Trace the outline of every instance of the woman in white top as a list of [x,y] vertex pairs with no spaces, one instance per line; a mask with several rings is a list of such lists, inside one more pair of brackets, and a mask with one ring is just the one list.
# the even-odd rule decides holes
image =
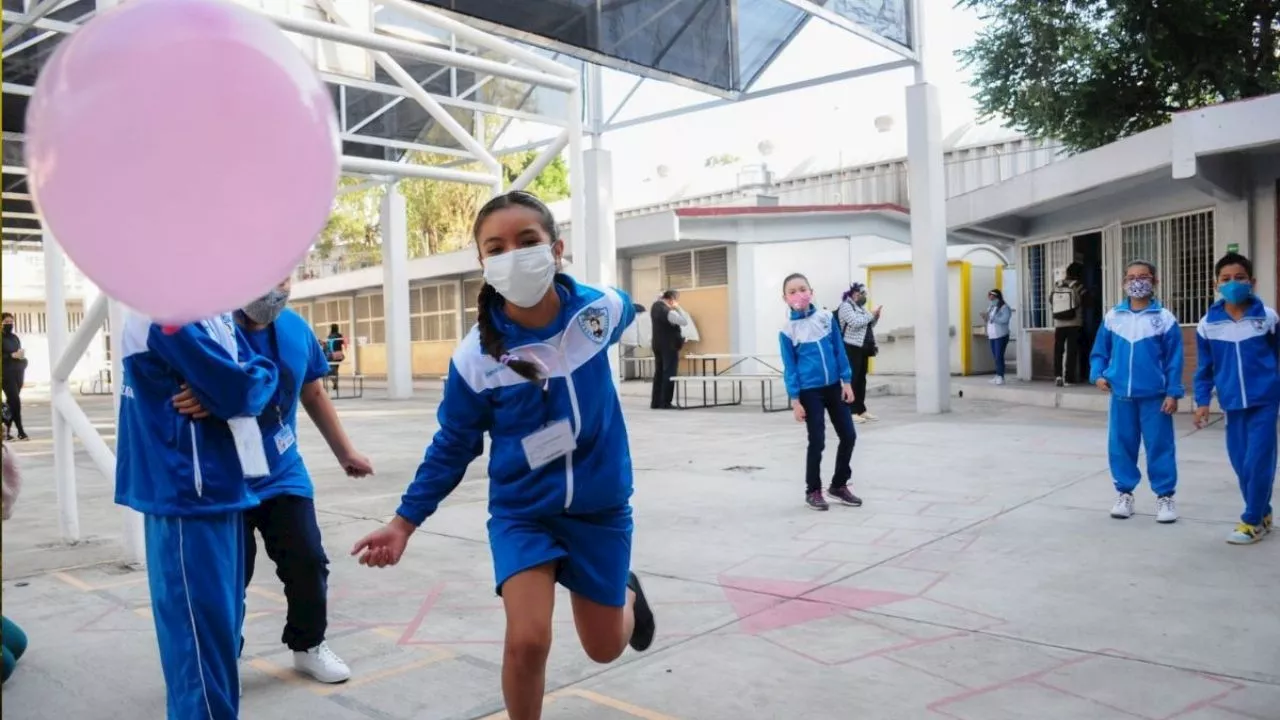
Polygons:
[[987,333],[994,358],[995,368],[995,376],[991,383],[1002,386],[1005,382],[1006,363],[1005,359],[1006,351],[1010,336],[1010,327],[1012,310],[1005,301],[1001,289],[992,289],[988,294],[990,305],[987,311],[981,314],[987,325]]
[[866,410],[866,385],[870,358],[876,355],[874,327],[880,316],[882,307],[872,311],[866,310],[867,296],[865,285],[854,282],[844,294],[837,313],[837,317],[851,368],[854,397],[851,407],[855,423],[864,423],[877,418]]

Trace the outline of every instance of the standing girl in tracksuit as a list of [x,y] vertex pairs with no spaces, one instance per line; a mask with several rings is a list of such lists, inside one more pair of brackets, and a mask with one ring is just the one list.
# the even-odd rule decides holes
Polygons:
[[[123,377],[117,439],[116,502],[144,513],[148,580],[167,695],[168,720],[235,720],[239,709],[237,660],[243,616],[244,540],[242,512],[258,504],[245,478],[267,477],[269,468],[256,418],[277,392],[277,368],[268,360],[253,353],[229,313],[173,329],[163,329],[144,317],[127,313],[122,330]],[[192,405],[212,416],[195,420]]]
[[378,568],[397,564],[412,534],[461,481],[468,464],[482,452],[485,433],[490,437],[489,535],[498,593],[503,599],[507,624],[502,675],[503,692],[510,720],[530,720],[540,717],[545,688],[545,670],[552,637],[552,615],[557,581],[571,592],[575,623],[583,649],[595,662],[608,663],[619,657],[628,644],[638,652],[648,648],[654,637],[655,621],[635,573],[630,573],[632,468],[625,425],[607,352],[636,317],[630,300],[620,291],[581,284],[557,272],[564,248],[551,211],[531,194],[513,192],[493,198],[480,210],[473,229],[486,282],[479,296],[477,325],[462,340],[451,361],[435,435],[392,521],[354,545],[361,563]]
[[1272,530],[1271,498],[1277,470],[1277,421],[1280,410],[1280,340],[1277,313],[1254,294],[1253,262],[1237,253],[1228,253],[1216,263],[1215,270],[1221,300],[1212,306],[1197,327],[1198,366],[1194,378],[1197,426],[1207,424],[1212,396],[1215,389],[1220,407],[1225,412],[1227,453],[1238,479],[1245,510],[1226,542],[1240,545],[1256,543]]
[[807,424],[808,444],[806,467],[806,503],[811,509],[825,511],[830,508],[822,493],[821,460],[825,444],[824,412],[829,415],[839,438],[833,478],[827,492],[847,506],[860,506],[863,502],[847,487],[851,476],[851,459],[857,437],[849,405],[855,400],[851,382],[851,370],[839,327],[832,313],[811,303],[812,291],[806,276],[795,272],[784,280],[783,298],[790,309],[789,320],[780,332],[780,346],[784,370],[784,381],[796,420]]
[[1138,459],[1140,445],[1146,445],[1148,480],[1157,498],[1156,521],[1170,524],[1178,520],[1174,498],[1177,482],[1177,472],[1173,415],[1185,393],[1182,380],[1184,362],[1181,330],[1176,317],[1154,298],[1157,281],[1155,265],[1137,260],[1126,268],[1123,286],[1127,298],[1106,314],[1095,340],[1090,359],[1090,379],[1099,389],[1112,395],[1109,421],[1108,456],[1117,496],[1110,516],[1125,520],[1134,514],[1133,492],[1141,480]]

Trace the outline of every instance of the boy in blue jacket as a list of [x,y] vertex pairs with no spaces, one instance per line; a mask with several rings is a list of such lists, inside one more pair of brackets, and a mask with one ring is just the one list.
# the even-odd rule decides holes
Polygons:
[[1156,522],[1173,524],[1177,519],[1175,496],[1177,476],[1173,415],[1184,392],[1182,377],[1184,362],[1181,330],[1176,317],[1153,298],[1157,282],[1155,265],[1137,260],[1127,266],[1123,286],[1127,298],[1106,314],[1091,353],[1091,382],[1112,396],[1109,421],[1109,463],[1118,495],[1110,513],[1113,518],[1126,519],[1134,515],[1134,491],[1141,479],[1138,461],[1140,444],[1146,446],[1148,479],[1157,500]]
[[1194,378],[1197,426],[1206,426],[1214,389],[1220,406],[1225,413],[1227,453],[1238,479],[1245,506],[1239,523],[1226,542],[1239,545],[1258,543],[1272,528],[1271,496],[1277,469],[1277,421],[1280,404],[1280,344],[1277,313],[1254,294],[1253,264],[1249,259],[1237,253],[1228,253],[1216,263],[1215,270],[1221,300],[1212,306],[1197,327],[1198,366]]
[[[256,418],[277,391],[277,369],[271,362],[250,352],[230,313],[172,329],[163,329],[146,318],[129,313],[122,327],[123,378],[117,437],[116,502],[144,513],[150,596],[167,692],[168,719],[235,720],[239,704],[237,659],[243,612],[244,543],[242,511],[259,504],[245,479],[269,474]],[[197,420],[193,408],[212,417]]]
[[783,362],[785,384],[797,422],[806,422],[808,437],[806,468],[806,505],[813,510],[826,511],[830,507],[823,495],[821,479],[821,460],[825,445],[825,414],[829,415],[839,438],[833,478],[827,492],[846,506],[860,507],[863,501],[847,487],[851,476],[851,459],[856,439],[850,404],[856,399],[851,385],[852,374],[839,325],[832,313],[813,304],[811,287],[805,275],[795,273],[784,279],[783,298],[790,309],[789,320],[780,332],[780,350]]

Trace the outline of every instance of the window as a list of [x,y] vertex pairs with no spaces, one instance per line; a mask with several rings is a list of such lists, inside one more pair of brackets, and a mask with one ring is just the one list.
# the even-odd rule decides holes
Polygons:
[[728,285],[728,260],[726,246],[695,251],[675,253],[661,256],[661,266],[662,290],[675,289],[679,290],[721,286]]
[[464,308],[463,325],[463,329],[464,333],[469,331],[476,323],[478,315],[477,309],[478,301],[478,297],[484,282],[481,278],[464,280],[463,287]]
[[1021,249],[1021,262],[1024,269],[1022,277],[1024,284],[1021,301],[1022,316],[1026,329],[1044,329],[1052,327],[1052,315],[1050,307],[1050,298],[1054,281],[1054,270],[1065,269],[1070,260],[1070,240],[1063,238],[1023,245]]
[[350,302],[346,297],[337,299],[317,300],[311,305],[310,312],[312,326],[318,338],[324,338],[328,336],[331,324],[337,324],[339,329],[348,340],[352,341],[351,308]]
[[370,344],[385,344],[385,327],[383,301],[383,297],[381,293],[367,295],[357,296],[355,300],[355,332],[357,339],[362,338]]
[[441,341],[456,340],[456,319],[457,305],[454,284],[444,284],[410,288],[410,328],[412,341]]
[[[1159,283],[1157,294],[1162,303],[1183,324],[1196,324],[1214,301],[1216,292],[1213,274],[1215,237],[1213,209],[1171,217],[1122,225],[1120,231],[1120,272],[1130,261],[1143,260],[1156,264]],[[1119,272],[1107,280],[1114,297],[1122,297],[1122,279]]]
[[309,325],[311,325],[311,307],[310,303],[290,303],[289,307],[299,314],[307,323]]

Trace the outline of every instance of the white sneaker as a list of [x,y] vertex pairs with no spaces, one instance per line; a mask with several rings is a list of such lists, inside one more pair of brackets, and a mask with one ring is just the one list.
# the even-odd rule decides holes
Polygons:
[[296,671],[309,675],[317,681],[330,684],[344,682],[350,678],[350,669],[328,646],[326,642],[303,652],[294,652],[294,666]]
[[993,380],[993,384],[998,385],[996,386],[1001,386],[1005,385],[1005,378],[1002,376],[998,376]]
[[1157,507],[1156,520],[1160,523],[1174,523],[1178,518],[1175,501],[1172,496],[1157,498]]
[[1134,513],[1134,496],[1130,493],[1120,493],[1117,498],[1110,512],[1111,517],[1119,519],[1129,519]]
[[868,420],[865,415],[853,415],[853,419],[854,423],[859,424],[864,424],[868,422]]

